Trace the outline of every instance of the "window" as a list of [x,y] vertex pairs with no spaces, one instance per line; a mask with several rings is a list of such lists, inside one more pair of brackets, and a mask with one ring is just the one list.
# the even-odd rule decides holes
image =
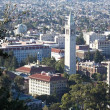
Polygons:
[[66,33],[68,36],[69,32],[69,29],[66,29]]

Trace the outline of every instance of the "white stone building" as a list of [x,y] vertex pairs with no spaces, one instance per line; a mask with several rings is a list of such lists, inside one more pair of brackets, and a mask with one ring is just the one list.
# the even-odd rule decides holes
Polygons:
[[57,43],[59,46],[59,48],[63,48],[64,50],[65,46],[65,35],[63,34],[58,34],[60,35],[56,35],[54,39],[55,43]]
[[84,40],[85,40],[87,45],[91,45],[89,44],[93,42],[96,40],[105,40],[106,38],[106,36],[98,33],[92,32],[84,32],[83,35]]
[[48,94],[46,95],[51,95],[55,93],[60,94],[64,92],[66,88],[67,84],[67,80],[64,78],[60,76],[62,75],[47,73],[43,72],[40,74],[34,74],[30,76],[29,77],[29,94],[33,95],[31,96],[39,95]]
[[51,51],[51,58],[54,57],[56,61],[61,60],[59,59],[64,58],[64,50],[55,48],[52,48]]
[[40,36],[39,40],[43,42],[44,42],[44,44],[47,42],[51,42],[56,44],[56,46],[57,44],[59,48],[63,48],[64,50],[65,44],[65,36],[66,35],[62,34],[48,33],[46,34],[40,34]]
[[102,54],[106,56],[110,56],[110,40],[95,40],[94,42],[90,44],[90,48],[94,49],[98,49],[102,50]]
[[65,71],[69,74],[75,74],[76,72],[76,37],[75,28],[75,24],[73,20],[73,17],[70,13],[67,23],[65,25]]

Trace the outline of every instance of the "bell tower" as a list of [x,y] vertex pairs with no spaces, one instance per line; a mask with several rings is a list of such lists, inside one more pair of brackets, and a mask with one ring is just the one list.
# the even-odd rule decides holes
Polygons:
[[67,72],[69,74],[75,74],[76,72],[76,38],[75,27],[75,23],[73,19],[73,14],[72,16],[71,12],[66,23],[65,24],[65,72]]

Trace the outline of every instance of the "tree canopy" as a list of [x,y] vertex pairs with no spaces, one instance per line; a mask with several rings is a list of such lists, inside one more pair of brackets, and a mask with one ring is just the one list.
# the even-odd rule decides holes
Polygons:
[[103,55],[98,51],[100,50],[96,50],[94,57],[95,64],[96,63],[101,63],[99,62],[103,61]]
[[83,34],[81,32],[80,37],[79,35],[76,39],[76,45],[84,45],[85,43],[85,41],[83,37]]
[[69,93],[64,94],[64,96],[62,98],[62,104],[61,106],[62,110],[67,110],[72,107],[72,108],[76,109],[77,107],[77,110],[88,110],[86,109],[91,110],[105,110],[109,109],[110,104],[110,100],[109,93],[106,91],[108,91],[108,87],[105,83],[101,82],[97,82],[97,84],[87,83],[89,84],[76,84],[71,86],[71,89]]

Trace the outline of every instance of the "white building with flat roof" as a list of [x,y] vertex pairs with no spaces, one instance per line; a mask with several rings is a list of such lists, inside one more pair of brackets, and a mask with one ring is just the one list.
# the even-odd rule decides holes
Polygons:
[[94,42],[90,44],[90,48],[94,49],[98,49],[102,50],[102,54],[106,56],[110,56],[110,40],[95,40]]
[[46,44],[46,42],[50,42],[51,44],[51,42],[57,45],[57,47],[62,48],[64,49],[65,47],[65,35],[64,34],[60,34],[50,33],[52,34],[48,33],[50,34],[46,33],[48,34],[40,34],[40,36],[39,41],[44,42],[42,43]]
[[84,40],[85,40],[87,45],[91,45],[89,44],[93,42],[96,40],[105,40],[106,38],[106,36],[105,35],[93,32],[84,32],[83,35]]
[[56,35],[54,39],[55,43],[57,43],[59,46],[59,48],[63,48],[64,50],[65,46],[65,35],[63,34],[58,34],[60,35]]

